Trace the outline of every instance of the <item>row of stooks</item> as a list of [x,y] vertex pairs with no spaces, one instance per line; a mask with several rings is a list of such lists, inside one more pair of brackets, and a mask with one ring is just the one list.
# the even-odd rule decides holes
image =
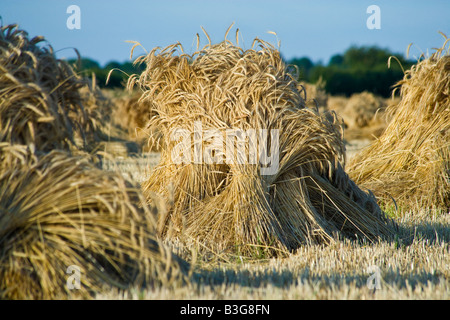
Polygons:
[[[142,93],[139,106],[144,118],[152,115],[146,126],[157,128],[157,143],[161,144],[161,161],[141,187],[125,180],[120,173],[99,170],[96,146],[105,136],[105,124],[110,121],[111,103],[92,82],[78,75],[66,62],[56,59],[50,45],[39,47],[42,37],[29,39],[26,32],[13,25],[1,28],[0,38],[0,230],[0,297],[9,299],[42,298],[92,297],[106,286],[126,289],[132,286],[147,287],[185,283],[192,269],[188,263],[172,253],[163,239],[180,239],[186,244],[200,241],[204,249],[244,256],[279,256],[308,243],[329,243],[344,237],[369,242],[391,239],[396,231],[396,223],[381,210],[377,201],[390,202],[392,196],[406,211],[412,203],[442,209],[449,208],[449,58],[442,49],[407,72],[401,86],[401,102],[390,110],[393,119],[380,139],[356,158],[345,172],[345,150],[339,123],[336,119],[306,106],[304,93],[281,59],[279,51],[257,38],[252,49],[244,50],[227,40],[215,45],[208,44],[192,55],[183,54],[180,43],[135,59],[137,63],[145,63],[146,71],[129,78],[128,89],[138,86]],[[171,138],[175,128],[193,129],[200,122],[203,131],[237,129],[280,129],[278,144],[278,170],[273,174],[262,176],[259,165],[226,161],[221,163],[173,163],[172,154],[178,143]],[[81,271],[78,290],[71,290],[67,271],[69,266],[76,266]],[[361,187],[374,190],[376,197]]]

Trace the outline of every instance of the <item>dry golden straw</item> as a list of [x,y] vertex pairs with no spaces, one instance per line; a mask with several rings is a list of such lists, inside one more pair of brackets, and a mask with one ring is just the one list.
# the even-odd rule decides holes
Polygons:
[[127,138],[132,141],[136,141],[140,146],[144,152],[157,151],[161,148],[156,144],[148,145],[149,137],[157,137],[159,129],[148,127],[148,123],[152,115],[151,108],[139,101],[141,96],[139,92],[130,95],[115,99],[115,107],[112,113],[113,122],[125,131]]
[[[343,170],[344,148],[339,126],[319,114],[317,110],[306,108],[298,84],[286,69],[278,50],[262,40],[256,38],[251,49],[245,50],[226,40],[218,44],[210,44],[191,55],[184,54],[179,42],[164,49],[155,48],[148,55],[137,58],[136,63],[146,63],[146,69],[140,76],[134,75],[128,80],[129,89],[138,84],[143,91],[141,99],[155,114],[149,122],[161,131],[163,142],[161,161],[148,180],[142,185],[149,202],[155,193],[163,195],[170,202],[167,212],[159,217],[158,231],[166,238],[178,237],[200,241],[204,245],[215,250],[230,250],[244,255],[269,254],[294,249],[303,243],[332,242],[337,235],[374,241],[392,234],[392,227],[372,196],[360,190]],[[170,138],[176,128],[193,131],[200,124],[204,138],[210,129],[224,133],[227,129],[256,130],[279,130],[279,169],[272,175],[261,175],[259,164],[230,162],[228,158],[222,163],[174,163],[172,154],[178,142]],[[216,147],[215,156],[225,153],[223,146],[206,139],[201,147],[204,155],[212,146]],[[243,154],[248,156],[250,150],[247,142]],[[191,150],[197,147],[192,143]]]
[[299,82],[299,90],[304,92],[304,99],[307,107],[318,107],[320,111],[320,109],[326,109],[329,97],[324,88],[325,84],[321,78],[315,84],[309,83],[303,81]]
[[388,110],[390,121],[383,135],[367,148],[360,152],[351,162],[348,170],[351,177],[359,184],[373,191],[384,203],[391,204],[395,203],[401,210],[431,208],[448,211],[450,207],[450,68],[449,41],[446,37],[445,44],[429,57],[420,61],[405,73],[404,79],[398,83],[400,87],[401,101],[396,105],[391,106]]
[[[169,285],[185,281],[188,274],[188,264],[176,256],[156,238],[156,207],[138,206],[145,201],[139,187],[131,185],[119,173],[101,171],[85,157],[71,157],[68,150],[89,149],[102,135],[103,121],[108,121],[109,103],[95,86],[95,79],[91,82],[75,74],[68,64],[55,58],[51,46],[41,46],[42,36],[28,40],[28,34],[14,25],[1,27],[0,40],[0,299],[13,299],[89,298],[105,288],[125,289],[136,286]],[[75,268],[79,270],[80,288],[74,288],[70,277]]]
[[[121,175],[97,169],[83,157],[71,157],[62,152],[53,151],[38,158],[24,146],[0,143],[0,299],[42,299],[89,298],[103,289],[112,287],[124,289],[136,286],[171,285],[185,281],[189,266],[155,238],[155,209],[137,206],[143,199],[140,190],[124,180]],[[68,280],[72,273],[67,271],[72,265],[80,269],[80,289],[71,288]]]
[[0,27],[0,141],[29,145],[33,148],[40,150],[64,149],[77,148],[85,149],[101,138],[101,132],[102,124],[109,113],[107,101],[103,98],[100,91],[95,86],[95,81],[90,81],[77,75],[65,61],[56,59],[51,46],[41,44],[46,40],[41,36],[29,39],[27,32],[19,29],[17,25],[9,25]]
[[385,106],[382,98],[376,96],[369,92],[365,91],[360,93],[356,93],[351,96],[341,114],[347,127],[352,129],[357,128],[361,128],[378,125],[383,123],[383,114]]

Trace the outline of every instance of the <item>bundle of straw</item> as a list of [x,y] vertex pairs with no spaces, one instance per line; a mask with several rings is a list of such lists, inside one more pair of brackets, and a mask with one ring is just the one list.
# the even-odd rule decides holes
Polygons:
[[306,106],[312,108],[317,107],[321,110],[326,109],[329,97],[324,88],[325,84],[323,80],[319,79],[316,83],[310,83],[303,81],[299,82],[300,87],[299,90],[304,92]]
[[383,122],[382,114],[385,108],[385,103],[381,97],[376,96],[369,92],[365,91],[360,93],[356,93],[351,96],[341,114],[347,127],[352,128],[360,128],[382,124]]
[[38,150],[45,150],[79,148],[85,149],[92,143],[99,139],[102,120],[108,113],[108,104],[99,91],[95,86],[95,81],[92,82],[76,74],[66,62],[56,58],[50,45],[41,46],[45,39],[41,36],[29,39],[27,32],[19,29],[17,25],[9,25],[0,27],[0,140],[30,146]]
[[157,151],[161,148],[156,145],[148,145],[149,137],[158,135],[158,129],[156,128],[148,127],[148,123],[153,115],[151,108],[139,101],[141,95],[138,91],[137,93],[133,93],[129,96],[126,96],[115,99],[114,103],[115,107],[112,113],[113,123],[117,125],[124,130],[129,140],[134,141],[141,147],[144,152]]
[[[253,47],[258,44],[259,50],[252,49],[244,50],[225,38],[224,42],[213,45],[209,44],[192,55],[174,54],[183,47],[178,43],[161,50],[155,48],[146,56],[139,57],[135,63],[146,63],[146,70],[139,76],[131,76],[128,83],[129,89],[138,83],[143,91],[141,99],[155,114],[149,122],[162,132],[163,146],[160,163],[143,185],[144,193],[150,201],[155,193],[164,195],[169,202],[168,214],[159,216],[158,231],[165,237],[182,237],[193,240],[199,239],[206,247],[223,250],[231,249],[244,255],[269,254],[297,248],[302,242],[334,242],[335,233],[350,237],[358,237],[373,240],[392,234],[391,226],[372,196],[361,191],[348,177],[341,164],[344,160],[344,148],[341,134],[336,123],[331,123],[315,110],[306,108],[297,82],[287,70],[278,50],[261,40],[255,39]],[[216,132],[222,134],[228,130],[254,130],[258,132],[262,129],[279,131],[279,142],[272,137],[258,143],[263,150],[279,153],[279,168],[275,173],[263,174],[262,169],[271,166],[260,159],[261,153],[250,148],[250,135],[244,139],[244,147],[233,156],[226,154],[226,147],[210,134]],[[187,138],[192,156],[190,161],[179,163],[175,159],[180,142],[176,135],[177,129],[184,129],[195,133]],[[199,161],[196,154],[207,155],[213,162]],[[198,145],[198,136],[203,137],[203,143]],[[249,160],[254,156],[259,157],[255,163]]]
[[[100,291],[111,287],[125,289],[134,286],[170,285],[185,281],[188,269],[187,263],[177,257],[155,238],[155,208],[144,207],[140,208],[136,205],[144,200],[138,187],[132,186],[118,174],[97,169],[83,157],[71,157],[62,152],[53,151],[38,158],[24,146],[0,143],[0,299],[42,299],[89,298]],[[76,268],[78,272],[79,287],[77,287]]]
[[353,158],[348,169],[351,177],[359,184],[371,190],[385,203],[392,203],[392,197],[401,210],[431,208],[440,209],[448,211],[450,207],[450,60],[448,42],[448,38],[444,45],[429,57],[420,61],[409,70],[405,72],[404,79],[399,82],[401,98],[399,103],[388,108],[390,121],[383,135]]

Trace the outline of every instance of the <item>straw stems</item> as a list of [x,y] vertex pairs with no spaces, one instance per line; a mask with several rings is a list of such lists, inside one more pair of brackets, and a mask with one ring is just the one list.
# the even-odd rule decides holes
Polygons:
[[420,61],[405,73],[404,79],[397,84],[400,89],[401,99],[397,105],[390,106],[387,111],[391,120],[383,134],[369,146],[352,159],[349,168],[350,175],[357,183],[373,191],[386,206],[395,205],[402,211],[413,209],[435,209],[447,212],[450,208],[450,74],[450,59],[447,39],[446,44],[429,57]]
[[[66,153],[54,151],[38,158],[23,146],[1,143],[0,148],[0,267],[0,297],[10,299],[42,299],[89,298],[104,289],[113,287],[121,289],[158,285],[170,285],[186,281],[188,264],[175,256],[156,238],[155,223],[156,208],[137,206],[143,199],[139,188],[128,183],[118,174],[99,170],[84,158],[69,157]],[[75,289],[69,285],[69,267],[79,268],[79,286]]]
[[[151,203],[153,194],[161,194],[169,203],[167,212],[159,217],[159,231],[164,238],[178,237],[198,241],[215,250],[229,250],[244,255],[261,255],[261,247],[265,256],[294,249],[304,243],[333,242],[337,235],[374,241],[393,235],[393,224],[379,208],[373,196],[360,190],[344,171],[345,152],[340,127],[335,118],[329,120],[314,109],[306,108],[298,84],[282,61],[278,49],[256,38],[252,49],[244,50],[227,40],[216,45],[208,45],[192,55],[185,54],[178,43],[163,49],[156,48],[147,55],[137,58],[136,63],[146,63],[146,70],[141,74],[130,77],[128,84],[130,89],[138,85],[143,93],[140,99],[154,114],[149,123],[160,130],[163,142],[161,161],[148,180],[142,184],[145,196]],[[243,139],[232,142],[233,155],[226,152],[229,145],[226,137],[229,132],[238,132]],[[175,162],[180,141],[184,141],[186,161]],[[213,155],[215,161],[205,162],[205,155]],[[277,168],[272,172],[263,171],[273,166]]]

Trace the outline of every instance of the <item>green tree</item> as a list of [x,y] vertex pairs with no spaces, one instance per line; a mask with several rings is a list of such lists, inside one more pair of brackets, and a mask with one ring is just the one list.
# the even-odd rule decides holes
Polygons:
[[[97,80],[97,84],[101,87],[106,87],[110,88],[117,87],[123,87],[127,80],[129,75],[136,73],[141,73],[144,69],[145,65],[135,66],[130,62],[128,61],[122,63],[115,61],[110,61],[103,67],[96,61],[92,59],[88,58],[83,58],[79,59],[71,59],[67,61],[73,66],[77,72],[85,76],[90,77],[94,72]],[[109,74],[109,80],[107,84],[106,81],[108,78]],[[113,71],[110,73],[111,69]]]
[[[352,46],[343,53],[332,56],[327,66],[316,65],[310,69],[308,81],[313,83],[322,78],[325,82],[325,90],[329,93],[335,95],[349,95],[366,90],[386,97],[391,95],[393,85],[403,78],[402,66],[405,70],[411,68],[412,62],[407,60],[401,55],[392,53],[387,49],[382,49],[375,46],[367,47],[360,47]],[[391,56],[395,56],[400,64],[396,62],[391,64],[390,69],[388,66],[388,61]]]
[[331,57],[329,62],[329,66],[334,66],[332,65],[338,66],[342,66],[344,61],[344,59],[343,55],[339,54],[336,54]]
[[88,58],[81,58],[79,59],[69,59],[67,62],[72,65],[75,69],[79,71],[83,70],[87,70],[100,69],[100,66],[98,62],[92,59]]
[[309,74],[311,69],[314,67],[314,63],[307,57],[302,57],[300,58],[294,58],[289,61],[289,65],[294,65],[298,67],[299,75],[299,80],[305,80],[309,78]]

